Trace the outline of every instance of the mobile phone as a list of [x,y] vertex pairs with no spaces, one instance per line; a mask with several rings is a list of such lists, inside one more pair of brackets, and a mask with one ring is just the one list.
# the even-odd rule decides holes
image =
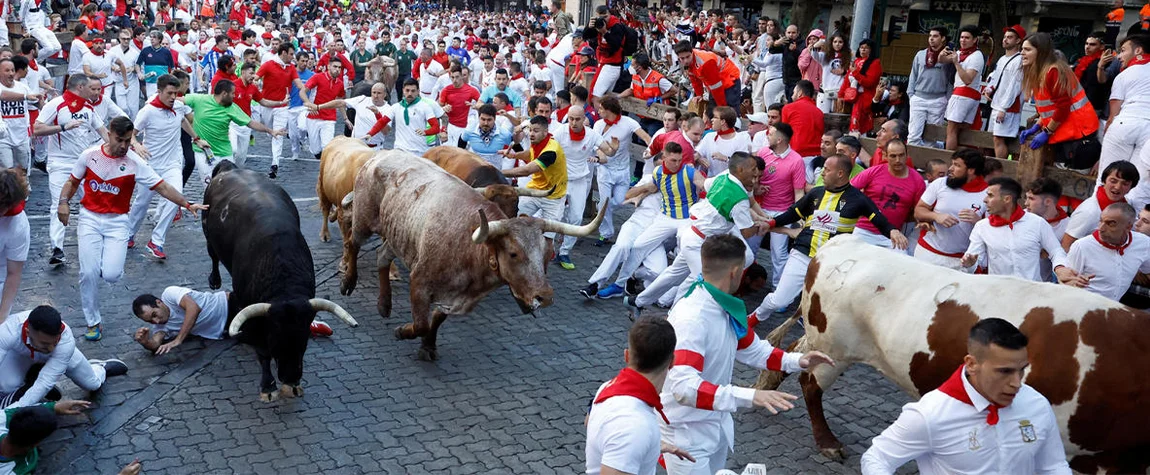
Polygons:
[[951,50],[955,50],[956,48],[954,42],[949,42],[946,44],[946,48]]

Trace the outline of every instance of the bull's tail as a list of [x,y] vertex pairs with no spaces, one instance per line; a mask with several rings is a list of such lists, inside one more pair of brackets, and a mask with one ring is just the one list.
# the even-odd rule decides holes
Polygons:
[[[792,316],[770,332],[766,339],[771,345],[777,348],[781,347],[783,338],[801,317],[801,311],[796,309]],[[786,378],[788,373],[777,371],[768,371],[761,371],[758,380],[754,386],[757,389],[762,389],[773,390],[777,389]],[[792,350],[797,347],[801,346],[806,337],[804,336],[790,345],[788,350]]]
[[781,346],[782,341],[785,336],[793,326],[801,317],[801,310],[797,309],[792,315],[792,316],[770,332],[766,338],[769,343],[776,348]]

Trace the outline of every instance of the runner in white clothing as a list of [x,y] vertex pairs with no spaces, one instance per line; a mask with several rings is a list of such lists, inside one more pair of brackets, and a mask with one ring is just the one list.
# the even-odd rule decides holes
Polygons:
[[[597,151],[609,156],[613,155],[620,145],[618,137],[606,141],[597,130],[585,127],[586,119],[584,115],[579,114],[569,117],[566,126],[553,122],[553,126],[557,127],[553,135],[556,140],[564,151],[568,172],[566,212],[563,219],[567,224],[582,225],[586,202],[590,192],[592,173],[588,163],[598,162]],[[570,260],[570,253],[576,242],[575,236],[563,236],[563,242],[559,249],[558,260],[563,269],[574,270],[575,266]]]
[[165,288],[160,298],[150,294],[141,294],[133,301],[132,310],[134,315],[145,322],[152,324],[151,328],[141,327],[135,332],[134,339],[144,347],[158,356],[167,353],[180,345],[188,336],[193,335],[207,339],[218,340],[224,338],[228,316],[228,291],[202,292],[179,286],[170,286]]
[[711,123],[712,129],[716,132],[704,136],[696,148],[696,153],[705,159],[708,164],[705,169],[708,176],[716,176],[728,168],[729,157],[738,151],[752,153],[751,139],[749,135],[736,129],[737,113],[732,107],[727,106],[715,107]]
[[69,218],[69,201],[81,186],[85,191],[77,231],[80,261],[80,286],[82,305],[88,326],[85,338],[92,341],[102,339],[101,317],[98,296],[98,283],[101,278],[110,283],[118,281],[122,274],[129,236],[128,215],[132,194],[137,182],[153,189],[161,195],[193,213],[208,208],[204,205],[192,204],[171,185],[166,183],[154,170],[129,148],[134,139],[135,130],[132,121],[126,117],[116,117],[110,124],[107,142],[87,149],[77,159],[60,195],[57,216],[63,225],[67,225]]
[[1048,255],[1060,280],[1068,280],[1074,277],[1074,271],[1067,267],[1066,254],[1061,248],[1052,228],[1038,215],[1026,212],[1019,203],[1023,195],[1022,186],[1010,177],[997,177],[989,180],[984,201],[988,217],[975,224],[970,235],[970,243],[961,262],[966,268],[975,265],[980,256],[986,257],[989,275],[1009,275],[1038,282],[1048,280],[1041,272],[1042,253]]
[[43,0],[20,0],[20,16],[23,20],[23,25],[26,30],[40,44],[40,51],[36,59],[42,62],[60,52],[62,48],[60,43],[53,32],[48,27],[48,16],[42,4]]
[[[109,89],[117,79],[127,80],[124,65],[117,63],[118,59],[106,53],[104,38],[96,38],[90,45],[90,50],[84,54],[82,61],[82,72],[91,78],[98,79],[101,84],[101,93],[112,97],[113,91]],[[120,72],[119,74],[113,74],[113,68],[114,63]]]
[[364,140],[382,131],[390,125],[395,127],[395,149],[402,150],[421,156],[429,149],[437,144],[439,139],[446,139],[446,129],[440,125],[447,123],[439,118],[445,115],[441,107],[434,100],[426,99],[418,95],[419,84],[416,80],[410,78],[403,84],[403,99],[390,107],[363,138]]
[[965,25],[960,29],[959,40],[960,51],[954,51],[948,48],[939,55],[939,62],[953,64],[956,68],[953,93],[948,102],[946,111],[947,129],[946,150],[957,150],[959,133],[973,123],[978,112],[981,96],[980,92],[982,72],[985,66],[985,57],[977,48],[977,39],[980,35],[979,27],[972,25]]
[[30,230],[27,216],[24,210],[29,191],[27,181],[23,172],[14,169],[0,170],[0,279],[3,279],[2,293],[0,297],[0,323],[6,318],[13,307],[22,279],[22,272],[30,244]]
[[624,116],[618,97],[611,94],[599,99],[598,104],[599,114],[602,120],[595,123],[594,130],[612,143],[616,138],[620,145],[614,154],[601,156],[599,162],[604,165],[596,167],[596,177],[598,184],[599,199],[609,202],[600,230],[599,246],[616,235],[612,217],[613,209],[624,203],[625,195],[631,184],[632,159],[630,146],[633,136],[637,136],[646,144],[650,144],[651,138],[634,119]]
[[[180,138],[182,130],[188,133],[196,144],[202,148],[208,145],[195,132],[191,124],[192,110],[176,99],[181,85],[178,79],[171,75],[162,75],[157,80],[157,94],[140,111],[134,123],[137,134],[143,136],[142,143],[150,155],[148,163],[162,179],[179,193],[183,191],[182,171],[184,166],[184,157]],[[178,210],[174,203],[162,199],[156,212],[155,225],[147,248],[153,256],[159,259],[167,259],[163,249],[166,233]],[[148,212],[154,193],[152,189],[141,183],[136,185],[135,197],[129,216],[130,235],[127,248],[134,248],[134,238]]]
[[[112,70],[123,80],[113,83],[115,101],[134,121],[140,108],[140,84],[139,79],[141,70],[137,63],[141,50],[133,43],[132,32],[125,28],[119,34],[119,45],[112,47],[108,55],[119,61],[112,64]],[[126,71],[126,79],[122,76]]]
[[[1110,98],[1110,118],[1104,131],[1101,157],[1097,168],[1103,170],[1111,163],[1122,160],[1133,162],[1138,161],[1146,143],[1150,141],[1150,63],[1150,41],[1139,35],[1131,35],[1123,41],[1119,55],[1124,68],[1113,80]],[[1144,178],[1150,178],[1143,167]],[[1102,183],[1101,175],[1097,182]]]
[[1002,44],[1005,52],[997,61],[995,69],[983,85],[983,94],[991,104],[991,115],[986,128],[993,133],[996,158],[1008,158],[1007,139],[1017,138],[1019,134],[1021,111],[1021,103],[1020,99],[1022,76],[1021,44],[1027,34],[1019,24],[1004,29]]
[[26,170],[30,165],[30,159],[29,114],[28,105],[39,101],[43,96],[39,93],[32,94],[27,86],[19,81],[15,61],[21,61],[25,67],[23,72],[27,73],[27,59],[22,57],[7,59],[0,59],[0,113],[3,119],[3,126],[0,130],[0,165],[7,168],[16,167]]
[[[97,114],[86,97],[89,78],[82,74],[77,74],[69,77],[66,91],[60,96],[48,102],[43,108],[33,127],[33,136],[46,136],[45,146],[47,158],[48,183],[51,199],[55,202],[59,200],[61,191],[68,179],[78,156],[86,149],[106,136],[106,130]],[[52,253],[49,261],[49,265],[59,265],[65,262],[63,248],[65,233],[65,225],[57,219],[50,218],[49,233],[52,249]]]
[[987,215],[984,202],[987,185],[983,175],[984,158],[978,150],[965,149],[954,152],[946,179],[936,180],[929,185],[914,210],[914,218],[925,228],[919,237],[913,256],[940,266],[969,273],[974,271],[974,267],[964,266],[962,258],[970,243],[970,233],[975,223]]

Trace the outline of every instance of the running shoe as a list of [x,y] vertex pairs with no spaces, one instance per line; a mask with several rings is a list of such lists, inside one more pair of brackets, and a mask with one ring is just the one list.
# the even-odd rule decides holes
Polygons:
[[565,255],[559,255],[557,258],[558,262],[563,269],[570,270],[574,270],[576,267],[572,262],[569,256]]
[[102,339],[102,332],[100,324],[95,326],[89,326],[84,336],[86,340],[91,341],[97,341]]
[[635,301],[635,297],[628,296],[624,296],[623,300],[624,304],[628,307],[628,317],[632,322],[639,318],[644,307],[638,307]]
[[48,262],[50,265],[57,266],[65,263],[66,261],[65,255],[61,248],[53,248],[51,256]]
[[597,240],[591,244],[595,247],[602,247],[606,245],[610,244],[610,242],[608,238],[600,236]]
[[598,283],[591,283],[586,287],[579,290],[579,293],[587,299],[591,299],[595,297],[598,291]]
[[278,165],[272,165],[269,174],[268,172],[268,177],[272,179],[276,179],[277,178],[278,170]]
[[134,236],[131,236],[128,241],[127,246],[128,249],[134,249],[135,245]]
[[153,257],[163,260],[166,259],[166,255],[163,250],[162,246],[158,246],[151,242],[149,242],[146,247],[150,252]]
[[315,320],[310,325],[311,336],[316,337],[329,337],[333,335],[333,331],[331,327],[326,323],[321,321]]
[[106,360],[90,359],[89,362],[91,364],[103,366],[107,377],[121,376],[127,374],[128,368],[124,362],[118,359],[108,359]]
[[612,283],[601,290],[596,294],[597,298],[602,299],[608,299],[625,295],[625,289],[622,287],[614,283]]

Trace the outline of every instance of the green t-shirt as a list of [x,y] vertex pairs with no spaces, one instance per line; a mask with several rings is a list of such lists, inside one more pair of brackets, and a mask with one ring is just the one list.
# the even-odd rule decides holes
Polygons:
[[366,49],[361,52],[358,50],[352,51],[350,55],[350,61],[352,62],[355,73],[356,80],[362,80],[366,68],[358,64],[362,62],[367,62],[374,58],[374,54]]
[[378,43],[375,47],[375,52],[376,56],[386,56],[394,58],[397,51],[397,47],[389,41],[390,42],[382,42]]
[[[217,103],[212,95],[204,94],[188,94],[183,97],[184,103],[194,111],[194,118],[193,127],[198,136],[204,139],[210,146],[215,157],[231,157],[233,153],[229,138],[229,124],[233,122],[241,126],[246,126],[252,120],[234,103],[228,107],[224,107]],[[200,148],[193,143],[193,151],[202,152]]]
[[[20,475],[26,475],[32,473],[38,465],[39,459],[39,449],[35,447],[23,454],[11,459],[0,457],[0,470],[7,468],[11,469],[13,474]],[[20,408],[4,409],[4,424],[3,433],[0,437],[0,441],[7,436],[7,428],[8,422]],[[55,408],[55,401],[39,404],[51,410]],[[10,467],[6,465],[10,463],[14,465]]]
[[408,50],[398,51],[395,54],[395,60],[397,61],[398,73],[400,75],[411,75],[412,64],[417,57],[415,53],[409,49]]
[[[850,178],[852,179],[860,173],[866,169],[856,162],[854,165],[850,174]],[[823,179],[820,173],[816,180],[815,185],[816,187],[825,185]]]

